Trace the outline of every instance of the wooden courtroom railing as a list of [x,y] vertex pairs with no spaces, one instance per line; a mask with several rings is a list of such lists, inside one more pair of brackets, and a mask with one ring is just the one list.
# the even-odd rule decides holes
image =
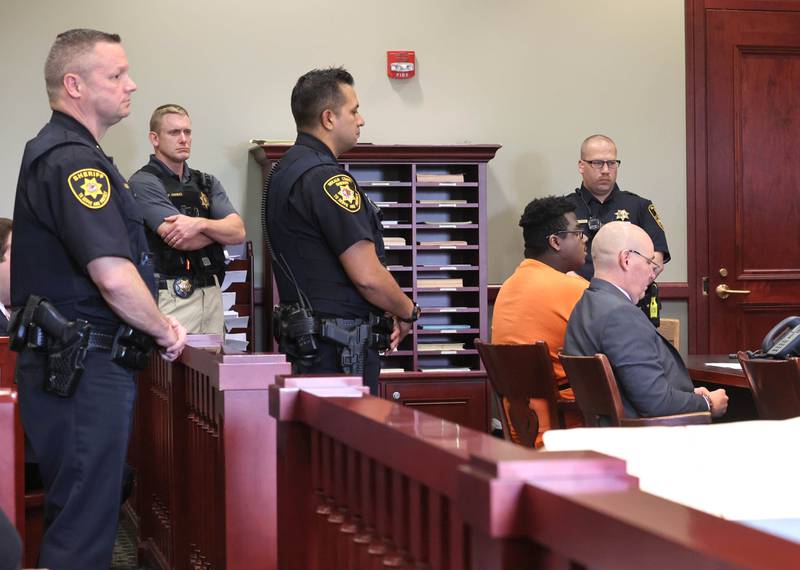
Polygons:
[[[9,349],[9,337],[0,337],[0,391],[7,390],[9,398],[13,397],[15,411],[13,426],[14,433],[9,432],[11,424],[5,424],[2,428],[3,432],[0,436],[3,440],[0,444],[0,453],[6,454],[6,475],[0,475],[15,491],[15,508],[22,508],[22,514],[18,513],[14,516],[9,516],[23,539],[24,553],[24,565],[32,568],[36,563],[44,529],[43,510],[43,493],[41,489],[32,487],[26,492],[23,435],[23,431],[17,407],[16,385],[14,381],[14,374],[16,363],[16,353]],[[17,445],[12,448],[10,438],[18,439]],[[13,462],[14,476],[9,473]]]
[[358,377],[280,376],[270,390],[270,414],[278,420],[278,521],[279,569],[429,568],[434,569],[617,568],[795,568],[800,557],[800,545],[650,495],[639,490],[637,480],[627,475],[624,461],[591,452],[535,452],[377,398],[365,396]]
[[142,552],[155,567],[166,569],[274,569],[277,562],[275,476],[275,421],[268,416],[268,388],[276,375],[289,373],[291,367],[280,354],[222,354],[216,337],[194,336],[178,362],[171,365],[155,357],[149,369],[140,375],[134,434],[130,457],[137,473],[136,491],[131,502],[134,519],[138,524]]
[[17,393],[7,388],[0,388],[0,508],[15,526],[20,534],[24,536],[25,524],[24,478],[23,459],[23,434],[18,412]]

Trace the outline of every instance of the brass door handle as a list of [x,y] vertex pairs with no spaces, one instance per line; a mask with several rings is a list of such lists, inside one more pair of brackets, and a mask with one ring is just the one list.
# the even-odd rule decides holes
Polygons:
[[731,294],[747,295],[752,292],[749,290],[739,290],[729,289],[726,284],[719,284],[715,289],[717,296],[721,299],[727,299]]

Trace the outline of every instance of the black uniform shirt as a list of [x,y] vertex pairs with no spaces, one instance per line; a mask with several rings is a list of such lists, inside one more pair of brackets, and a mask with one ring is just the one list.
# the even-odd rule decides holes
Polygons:
[[[274,184],[280,177],[274,175],[270,201],[288,192],[284,208],[269,215],[275,224],[281,225],[270,230],[275,250],[284,255],[305,294],[309,296],[318,316],[363,317],[370,312],[381,312],[361,297],[347,276],[338,257],[358,241],[367,240],[374,243],[378,257],[383,259],[384,251],[377,208],[358,187],[354,179],[339,164],[333,153],[322,141],[306,133],[299,133],[295,145],[320,154],[325,160],[304,173],[290,189],[280,188]],[[276,273],[282,302],[294,302],[296,294],[280,274]],[[291,243],[286,243],[291,231]]]
[[347,171],[339,166],[331,150],[319,140],[305,133],[299,133],[296,144],[302,144],[329,155],[334,163],[314,168],[301,177],[297,184],[299,191],[290,193],[289,203],[295,212],[309,222],[309,228],[299,228],[318,239],[322,238],[327,246],[337,257],[353,245],[362,240],[374,241],[370,207],[365,194],[362,193]]
[[591,244],[596,231],[589,231],[588,226],[589,218],[598,218],[603,224],[614,221],[625,221],[630,222],[644,229],[653,241],[654,250],[663,254],[665,263],[671,259],[666,238],[661,221],[652,202],[633,193],[620,190],[616,184],[604,202],[599,202],[583,185],[573,193],[566,196],[576,207],[575,213],[580,227],[586,231],[589,237],[586,260],[584,266],[576,272],[590,281],[594,273],[593,263],[591,257]]
[[[148,285],[152,286],[152,272],[143,266],[147,251],[142,217],[125,180],[88,130],[71,116],[55,111],[50,121],[26,147],[18,183],[15,206],[11,277],[12,305],[22,306],[30,294],[42,295],[55,303],[67,319],[83,318],[98,326],[117,326],[119,319],[106,304],[88,274],[87,266],[92,260],[102,257],[120,257],[130,260],[140,270]],[[44,151],[28,165],[38,149]]]

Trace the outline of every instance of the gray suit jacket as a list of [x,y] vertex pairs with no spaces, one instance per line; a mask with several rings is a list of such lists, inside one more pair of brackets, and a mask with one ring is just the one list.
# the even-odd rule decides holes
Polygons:
[[709,411],[704,397],[693,393],[693,385],[680,355],[671,344],[662,337],[640,309],[635,306],[615,285],[595,277],[573,310],[567,326],[564,354],[588,356],[601,352],[606,355],[612,367],[619,386],[625,412],[628,417],[650,417],[692,412]]

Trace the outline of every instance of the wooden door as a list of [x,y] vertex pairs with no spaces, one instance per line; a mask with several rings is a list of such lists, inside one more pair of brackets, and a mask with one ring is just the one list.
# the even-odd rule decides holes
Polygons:
[[[782,317],[800,313],[800,1],[687,0],[687,51],[688,175],[690,322],[690,353],[721,353],[758,347],[764,334]],[[735,291],[725,295],[724,287]]]

